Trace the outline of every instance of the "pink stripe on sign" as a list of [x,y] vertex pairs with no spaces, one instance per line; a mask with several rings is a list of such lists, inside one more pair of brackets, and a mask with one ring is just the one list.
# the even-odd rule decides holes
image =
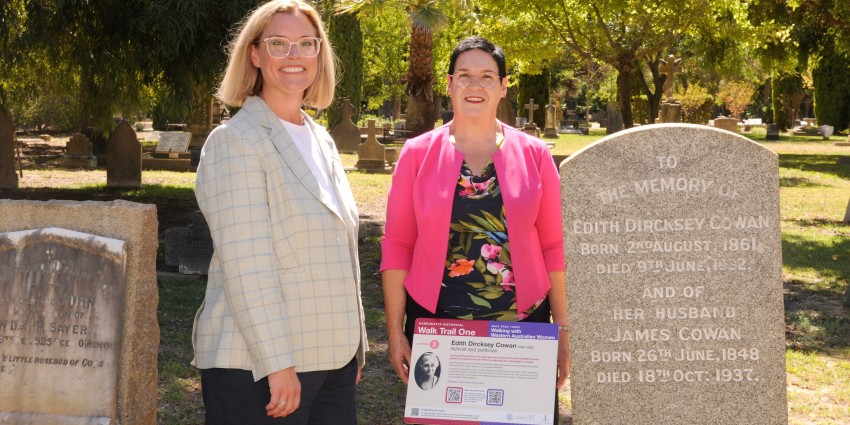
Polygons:
[[453,336],[484,337],[489,337],[489,323],[485,321],[459,320],[451,319],[442,319],[420,318],[415,321],[414,334],[440,335]]

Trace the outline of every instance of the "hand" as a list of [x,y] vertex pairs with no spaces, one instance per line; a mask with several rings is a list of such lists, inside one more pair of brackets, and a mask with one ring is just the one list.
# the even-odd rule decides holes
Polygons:
[[300,406],[301,390],[301,385],[293,366],[286,369],[272,373],[268,377],[269,384],[271,395],[269,404],[266,407],[267,415],[276,418],[286,417],[292,413]]
[[359,385],[362,379],[362,367],[358,366],[357,374],[355,382],[355,385]]
[[569,348],[568,333],[562,331],[559,336],[558,349],[558,357],[557,361],[558,369],[558,376],[555,388],[560,389],[564,387],[568,378],[570,367]]
[[406,384],[408,383],[409,369],[411,353],[410,345],[406,336],[402,333],[393,336],[391,335],[389,339],[389,359],[394,370],[401,380]]

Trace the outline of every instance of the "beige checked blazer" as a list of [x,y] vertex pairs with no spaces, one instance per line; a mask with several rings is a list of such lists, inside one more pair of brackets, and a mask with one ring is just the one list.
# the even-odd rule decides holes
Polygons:
[[297,372],[339,369],[356,355],[359,366],[364,364],[367,345],[361,296],[357,239],[358,231],[358,212],[334,144],[327,131],[302,113],[319,141],[343,211],[342,217],[334,210],[331,197],[320,186],[278,118],[262,99],[250,96],[232,119],[213,130],[203,148],[196,181],[196,198],[210,228],[214,249],[204,302],[197,313],[193,328],[194,364],[199,368],[230,368],[251,370],[256,380],[293,365]]

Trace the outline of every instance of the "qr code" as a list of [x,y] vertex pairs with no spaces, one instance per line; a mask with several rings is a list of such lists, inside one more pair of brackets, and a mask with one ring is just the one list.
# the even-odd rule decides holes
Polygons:
[[495,389],[487,389],[487,400],[486,405],[495,405],[499,406],[503,405],[504,390]]
[[446,391],[446,400],[445,398],[446,403],[462,403],[463,389],[459,387],[448,387]]
[[411,408],[411,416],[415,416],[414,417],[419,415],[419,408]]

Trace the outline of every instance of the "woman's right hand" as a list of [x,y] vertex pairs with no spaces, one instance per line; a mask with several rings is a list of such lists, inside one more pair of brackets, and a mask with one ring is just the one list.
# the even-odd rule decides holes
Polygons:
[[401,380],[406,384],[408,383],[409,369],[411,354],[411,348],[407,338],[403,333],[398,333],[389,337],[389,360],[394,370]]

